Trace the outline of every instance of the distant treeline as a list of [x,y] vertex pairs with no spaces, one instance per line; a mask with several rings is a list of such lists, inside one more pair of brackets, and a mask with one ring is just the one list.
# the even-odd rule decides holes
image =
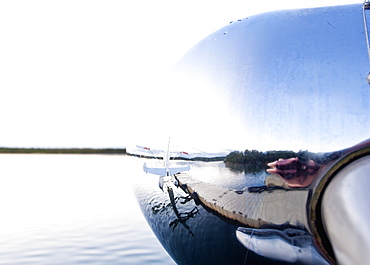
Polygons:
[[232,152],[228,155],[227,155],[225,159],[225,163],[240,164],[256,165],[260,166],[264,166],[268,163],[272,162],[281,158],[285,159],[298,156],[298,153],[291,151],[272,151],[262,152],[255,150],[248,150],[248,149],[243,152],[237,151]]
[[0,147],[0,153],[5,154],[109,154],[126,155],[126,149],[124,148],[105,148],[101,149],[95,148],[14,148]]

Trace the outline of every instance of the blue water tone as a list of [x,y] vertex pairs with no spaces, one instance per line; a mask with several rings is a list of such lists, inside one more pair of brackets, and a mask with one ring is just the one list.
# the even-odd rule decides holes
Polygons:
[[[0,212],[0,265],[47,264],[162,264],[166,265],[183,264],[280,264],[264,258],[246,250],[237,240],[235,234],[238,224],[230,222],[197,204],[179,188],[174,188],[173,193],[163,192],[158,186],[158,176],[143,173],[142,168],[143,162],[154,162],[134,157],[89,155],[0,155]],[[252,185],[262,185],[266,172],[260,172],[247,174],[227,168],[223,162],[190,162],[191,174],[195,177],[220,186],[242,189]]]
[[133,180],[138,178],[141,173],[141,161],[131,157],[119,156],[75,155],[0,155],[0,209],[1,213],[0,224],[0,265],[51,264],[162,264],[171,265],[175,264],[160,244],[148,225],[141,212],[133,192]]
[[[226,219],[196,203],[191,197],[179,188],[173,187],[172,191],[168,191],[162,192],[158,186],[158,177],[149,174],[143,177],[141,182],[136,185],[135,192],[144,214],[148,222],[161,243],[177,264],[286,264],[268,259],[248,251],[238,242],[235,232],[240,224]],[[264,171],[254,173],[246,174],[226,168],[223,162],[192,162],[189,174],[202,180],[216,185],[238,189],[245,189],[249,186],[258,185],[262,185],[266,174]]]

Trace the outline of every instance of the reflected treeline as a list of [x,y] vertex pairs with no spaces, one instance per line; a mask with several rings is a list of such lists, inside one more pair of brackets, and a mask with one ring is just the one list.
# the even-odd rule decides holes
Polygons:
[[276,150],[263,152],[256,150],[250,150],[246,149],[244,152],[234,151],[227,155],[224,161],[227,167],[234,171],[249,173],[253,173],[268,169],[267,164],[280,159],[287,159],[297,157],[301,163],[306,163],[310,160],[314,161],[319,166],[323,164],[328,161],[338,157],[342,152],[319,153],[315,153],[307,151],[301,151],[297,152],[291,151],[278,151]]
[[242,172],[243,172],[246,174],[251,174],[258,173],[265,170],[266,168],[266,166],[265,165],[253,164],[246,164],[232,163],[228,163],[224,162],[226,163],[226,167],[230,169],[232,171],[237,173]]
[[250,150],[246,149],[244,152],[236,151],[231,152],[230,154],[226,156],[225,161],[226,166],[232,170],[238,172],[243,172],[247,174],[250,173],[254,173],[262,171],[268,169],[267,163],[274,161],[281,158],[285,159],[297,156],[297,153],[290,151],[275,151],[261,152],[257,150]]
[[179,197],[175,197],[172,188],[168,188],[168,194],[170,199],[170,203],[162,203],[162,202],[158,204],[153,206],[152,209],[153,214],[156,214],[165,212],[169,209],[172,209],[176,217],[174,220],[170,221],[169,225],[172,229],[173,231],[180,223],[194,238],[194,235],[190,228],[186,223],[190,218],[194,218],[196,214],[200,213],[199,212],[198,208],[195,206],[192,210],[185,212],[180,213],[176,204],[181,198],[180,204],[185,204],[193,200],[191,196],[189,194],[185,197],[181,196]]
[[225,159],[225,163],[242,164],[257,165],[262,166],[266,166],[268,162],[274,161],[280,158],[286,159],[289,158],[297,156],[297,153],[296,153],[292,151],[272,151],[262,152],[255,150],[250,150],[246,149],[244,152],[236,151],[232,152],[228,155],[227,155]]

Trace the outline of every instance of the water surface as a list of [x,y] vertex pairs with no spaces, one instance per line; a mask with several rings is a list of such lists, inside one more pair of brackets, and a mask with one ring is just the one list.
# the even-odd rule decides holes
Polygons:
[[141,162],[135,158],[122,156],[74,155],[0,155],[0,209],[1,213],[0,224],[0,264],[126,264],[175,264],[160,244],[145,220],[138,205],[132,189],[134,179],[140,174]]

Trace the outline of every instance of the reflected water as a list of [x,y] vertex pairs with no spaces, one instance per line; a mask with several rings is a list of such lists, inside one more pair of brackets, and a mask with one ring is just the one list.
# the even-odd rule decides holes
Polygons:
[[[163,192],[158,186],[158,177],[142,172],[142,166],[146,159],[121,156],[72,155],[0,155],[0,208],[2,215],[0,222],[0,264],[174,264],[252,264],[285,264],[259,255],[245,248],[237,239],[236,232],[240,224],[229,220],[195,202],[192,197],[181,189],[175,187],[170,191]],[[249,187],[263,186],[267,175],[266,171],[245,172],[228,167],[222,162],[178,162],[190,163],[192,176],[205,182],[227,188],[246,191]]]
[[[279,152],[275,151],[264,152],[252,151],[238,152],[238,157],[250,163],[241,165],[219,162],[189,162],[191,169],[188,188],[181,184],[182,189],[174,185],[163,192],[158,187],[158,177],[149,174],[141,179],[142,181],[136,185],[135,192],[143,213],[152,229],[163,246],[178,264],[284,264],[284,262],[298,264],[331,264],[335,262],[324,256],[315,239],[326,236],[320,230],[320,235],[312,234],[312,221],[319,217],[308,216],[307,208],[316,197],[311,196],[319,189],[321,181],[336,163],[340,163],[346,157],[363,154],[369,147],[369,139],[347,149],[325,153],[316,153],[305,151],[296,152],[290,151]],[[314,229],[320,229],[318,220]],[[185,175],[177,178],[188,180]],[[265,165],[261,162],[273,160]],[[200,200],[203,193],[208,194]],[[282,153],[286,155],[279,159]],[[329,247],[324,251],[330,251]],[[215,191],[210,193],[211,188]]]
[[[369,182],[367,176],[368,167],[355,161],[370,154],[370,130],[369,101],[370,95],[369,84],[366,80],[369,70],[367,45],[369,5],[356,4],[340,6],[270,12],[238,20],[206,37],[187,53],[176,66],[168,85],[173,105],[168,107],[176,110],[176,119],[166,128],[176,128],[170,134],[179,139],[191,139],[194,145],[211,146],[228,141],[228,148],[239,148],[243,146],[253,150],[242,159],[250,166],[241,168],[237,166],[228,171],[207,165],[198,172],[196,164],[190,175],[195,179],[229,189],[206,185],[185,176],[185,183],[189,180],[188,191],[210,208],[252,229],[241,229],[238,234],[242,244],[249,250],[271,258],[309,264],[348,263],[362,259],[364,264],[369,259],[365,251],[355,250],[370,246],[369,233],[363,233],[368,217],[364,213],[369,199],[366,192]],[[226,264],[241,262],[242,258],[234,238],[226,233],[236,230],[232,224],[198,206],[191,199],[181,205],[182,191],[177,189],[168,198],[145,184],[137,189],[138,198],[145,216],[162,244],[174,259],[181,264],[203,263],[209,261],[213,264],[224,264],[227,256],[233,256]],[[361,168],[362,182],[342,190],[345,203],[339,204],[336,192],[328,196],[323,196],[338,175],[352,179],[356,174],[348,171],[352,163]],[[337,238],[337,230],[349,230],[363,243],[350,251],[346,251],[347,237],[346,233]],[[170,224],[183,213],[190,213],[187,220],[178,219],[187,224],[187,230],[182,232],[181,225],[172,230]],[[182,127],[184,118],[191,117],[192,130],[177,130]],[[207,118],[198,111],[203,109],[207,101]],[[154,206],[166,209],[154,214],[151,210]],[[255,181],[265,179],[265,169],[271,174],[265,181]],[[192,108],[178,108],[178,105],[189,105],[190,101]],[[363,196],[353,196],[359,187]],[[220,242],[228,242],[232,248],[225,250],[228,246]],[[349,259],[342,258],[345,251]],[[323,212],[330,217],[323,218]],[[235,158],[241,155],[235,152]],[[348,203],[354,197],[352,205]],[[321,208],[329,202],[328,207]]]
[[[181,189],[174,186],[171,190],[163,192],[158,186],[158,177],[149,174],[144,176],[141,182],[136,185],[135,189],[135,193],[144,214],[150,226],[161,243],[177,264],[286,264],[265,258],[252,252],[248,252],[236,238],[236,231],[238,227],[238,223],[230,221],[216,213],[205,208],[201,205],[199,205],[187,194]],[[245,189],[252,185],[261,185],[266,175],[265,171],[253,174],[246,175],[242,172],[236,172],[226,167],[223,162],[190,162],[191,170],[191,175],[206,182],[225,187],[231,187],[237,189]]]

